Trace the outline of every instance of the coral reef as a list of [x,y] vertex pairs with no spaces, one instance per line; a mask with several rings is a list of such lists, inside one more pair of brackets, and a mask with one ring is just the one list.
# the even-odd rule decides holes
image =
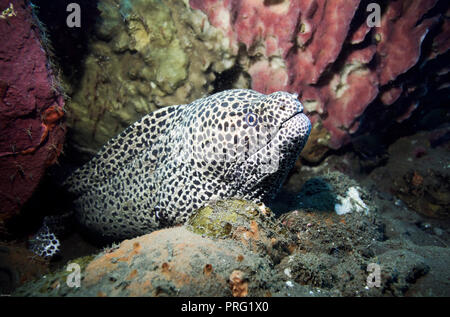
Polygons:
[[80,82],[74,82],[69,120],[74,148],[93,154],[104,143],[145,114],[164,106],[186,103],[215,91],[230,88],[251,88],[266,94],[280,90],[298,93],[313,124],[312,135],[302,157],[311,162],[320,162],[330,149],[337,149],[358,139],[360,134],[381,131],[393,124],[418,119],[412,115],[443,104],[439,95],[448,91],[449,12],[444,0],[415,0],[406,5],[399,1],[386,1],[381,3],[379,26],[369,27],[368,1],[353,0],[344,2],[319,0],[309,1],[255,1],[183,0],[157,1],[127,0],[120,1],[102,0],[97,3],[101,18],[89,40],[89,51],[82,66],[85,70]]
[[299,238],[296,250],[281,261],[279,270],[291,272],[284,278],[303,285],[307,284],[317,288],[332,290],[337,284],[342,296],[357,295],[355,291],[362,292],[366,291],[368,296],[377,294],[380,290],[364,290],[365,282],[367,277],[366,266],[370,263],[369,259],[374,256],[372,244],[381,242],[383,238],[383,230],[380,221],[376,215],[367,216],[360,213],[351,213],[341,216],[333,212],[314,212],[298,210],[282,215],[281,219],[287,228],[291,229]]
[[49,49],[45,31],[33,12],[33,8],[23,1],[15,0],[11,1],[1,0],[0,5],[1,16],[0,23],[0,33],[4,39],[0,46],[0,124],[2,131],[0,138],[0,196],[2,207],[0,213],[0,232],[6,233],[5,222],[19,212],[21,208],[30,197],[43,176],[47,167],[55,163],[62,150],[65,134],[65,126],[62,122],[64,101],[54,66],[51,61]]
[[191,9],[185,1],[178,0],[164,1],[124,0],[120,1],[102,0],[97,3],[101,21],[95,27],[94,33],[89,42],[89,52],[83,64],[85,71],[79,83],[76,84],[69,106],[68,124],[73,132],[72,139],[74,147],[95,151],[108,140],[120,132],[126,127],[144,115],[163,106],[188,103],[213,91],[213,82],[216,74],[233,67],[235,57],[228,47],[228,41],[219,30],[211,26],[203,13]]
[[[423,93],[423,82],[438,83],[436,91],[447,89],[446,68],[442,72],[442,65],[432,68],[430,61],[444,61],[450,45],[448,25],[449,12],[444,1],[431,0],[397,1],[385,1],[381,5],[379,26],[369,27],[366,22],[369,18],[368,1],[327,1],[323,0],[305,1],[249,1],[189,0],[190,5],[206,14],[211,24],[223,32],[230,42],[230,49],[235,52],[239,50],[239,62],[243,71],[251,76],[251,88],[266,93],[282,90],[298,93],[313,122],[320,123],[318,133],[313,132],[303,157],[315,162],[321,159],[328,148],[337,149],[350,142],[353,135],[358,132],[383,128],[396,119],[398,123],[409,118],[419,105]],[[413,80],[406,75],[419,67],[422,75]],[[377,118],[371,117],[376,110]],[[422,79],[424,73],[427,79]]]
[[[196,211],[185,225],[156,231],[101,249],[82,245],[80,235],[60,242],[65,257],[56,270],[48,274],[48,262],[11,243],[0,245],[0,280],[5,287],[1,291],[17,296],[420,296],[449,296],[450,228],[448,221],[450,208],[448,98],[449,85],[450,11],[446,0],[381,1],[380,25],[371,27],[367,23],[369,0],[288,0],[274,1],[252,0],[100,0],[95,2],[100,16],[89,37],[87,56],[67,69],[79,68],[80,80],[72,82],[70,108],[71,145],[79,152],[93,153],[106,141],[144,115],[166,105],[183,104],[216,91],[231,88],[252,88],[264,93],[282,90],[297,94],[313,124],[310,139],[272,210],[262,204],[237,199],[211,202]],[[46,42],[38,21],[33,20],[31,9],[18,0],[0,1],[0,34],[12,34],[0,47],[0,122],[6,127],[0,139],[1,196],[10,211],[0,213],[0,233],[4,228],[4,221],[17,210],[41,178],[45,165],[56,160],[64,137],[64,102],[57,86],[57,81],[41,48]],[[69,283],[71,264],[79,264],[81,288]],[[379,268],[379,285],[371,285],[369,277],[374,268]],[[24,49],[35,59],[24,59]],[[24,69],[20,72],[12,66],[18,63]],[[97,254],[69,260],[93,252]],[[416,133],[417,129],[433,131]]]

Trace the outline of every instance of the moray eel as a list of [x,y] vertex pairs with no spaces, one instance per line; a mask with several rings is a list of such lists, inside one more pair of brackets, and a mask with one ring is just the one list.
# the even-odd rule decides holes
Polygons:
[[255,201],[265,202],[274,196],[297,159],[309,136],[311,125],[296,94],[277,92],[267,95],[252,90],[234,89],[221,92],[195,101],[189,104],[166,107],[148,114],[106,144],[91,161],[74,172],[64,183],[68,190],[76,196],[74,203],[79,222],[91,230],[109,238],[122,239],[145,234],[157,229],[185,223],[191,213],[211,200],[231,198],[242,198]]

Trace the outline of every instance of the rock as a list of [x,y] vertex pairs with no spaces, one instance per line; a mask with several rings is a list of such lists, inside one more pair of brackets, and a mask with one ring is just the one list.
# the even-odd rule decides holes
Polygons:
[[296,243],[296,247],[305,252],[313,252],[329,254],[339,258],[345,257],[351,253],[361,253],[365,252],[365,246],[369,245],[374,241],[383,241],[383,225],[375,215],[369,216],[356,213],[347,214],[340,216],[334,213],[310,212],[295,210],[280,217],[281,222],[296,235],[298,239]]
[[[185,226],[161,230],[130,240],[125,240],[119,245],[113,245],[94,257],[83,258],[72,262],[79,264],[82,275],[80,288],[72,288],[66,283],[69,275],[65,268],[18,289],[15,295],[26,296],[240,296],[263,296],[280,291],[284,287],[275,281],[273,267],[292,251],[296,238],[275,219],[271,211],[263,205],[241,200],[228,200],[212,202],[194,214]],[[302,287],[295,289],[299,292],[306,292]]]
[[[380,167],[374,170],[370,175],[372,179],[380,184],[384,190],[392,192],[409,207],[421,214],[429,217],[438,218],[448,218],[450,207],[450,180],[449,169],[441,167],[448,165],[448,142],[438,147],[431,147],[431,142],[434,132],[421,132],[413,136],[405,137],[401,138],[389,147],[388,152],[390,157],[386,166]],[[385,180],[383,182],[379,182],[380,178]]]
[[10,218],[19,213],[22,207],[32,195],[42,178],[47,167],[55,163],[62,151],[65,134],[65,124],[61,121],[65,114],[63,93],[57,77],[57,70],[49,55],[48,40],[41,24],[37,19],[31,6],[23,1],[17,0],[10,1],[0,0],[0,33],[3,39],[0,49],[0,124],[2,131],[0,138],[0,198],[2,207],[0,213],[0,232],[7,235],[6,223]]
[[15,295],[38,296],[229,296],[233,295],[246,296],[264,296],[272,278],[270,264],[267,258],[260,257],[233,240],[213,240],[188,231],[185,227],[179,227],[161,230],[130,240],[125,240],[119,245],[106,250],[88,261],[82,268],[81,288],[69,288],[66,283],[67,274],[61,272],[18,289]]
[[357,212],[368,214],[375,211],[376,207],[371,201],[370,194],[355,181],[341,172],[333,171],[308,179],[303,185],[298,195],[295,199],[297,203],[297,207],[303,210],[314,211],[322,211],[335,212],[338,214],[343,214]]
[[[67,266],[53,272],[48,272],[44,275],[41,275],[39,279],[29,282],[18,288],[14,291],[13,296],[66,296],[74,287],[69,285],[72,280],[70,275],[74,270]],[[86,256],[72,260],[69,264],[76,265],[82,273],[88,264],[93,260],[93,256]]]
[[210,202],[207,206],[200,209],[192,215],[187,224],[187,229],[198,234],[215,239],[220,238],[230,238],[241,243],[246,247],[262,256],[269,256],[273,262],[278,263],[285,255],[290,253],[291,247],[296,238],[286,231],[275,218],[271,210],[262,204],[257,204],[243,200],[231,200]]
[[[426,290],[423,286],[415,285],[420,278],[428,274],[431,266],[441,269],[438,263],[431,259],[425,259],[422,255],[428,252],[428,248],[416,246],[408,234],[408,239],[393,237],[388,240],[385,234],[386,219],[374,212],[367,214],[357,212],[341,215],[331,212],[326,212],[297,210],[281,216],[282,223],[298,237],[297,244],[294,252],[284,258],[277,266],[277,271],[288,272],[284,278],[302,285],[320,289],[336,296],[407,296],[408,292],[423,294]],[[380,284],[368,284],[369,274],[373,272],[374,267],[379,267],[377,278]],[[436,271],[431,278],[425,280],[426,286],[435,278],[434,274],[444,276],[441,271]],[[315,185],[315,189],[323,188],[328,191],[328,187]],[[400,225],[395,229],[400,233],[404,230]],[[433,291],[442,292],[440,286]],[[431,248],[444,249],[432,246]]]
[[366,266],[371,263],[374,247],[383,240],[383,230],[382,225],[376,217],[369,217],[356,213],[339,216],[334,213],[294,211],[282,216],[282,221],[292,232],[297,234],[298,240],[295,251],[290,255],[285,257],[277,267],[278,272],[288,270],[292,275],[289,279],[299,284],[315,288],[319,288],[322,292],[327,291],[336,296],[376,295],[377,293],[369,293],[365,290],[367,275]]
[[[373,256],[385,250],[379,246],[384,239],[384,226],[377,212],[376,206],[370,197],[367,190],[361,187],[356,181],[337,171],[319,173],[305,182],[296,200],[298,209],[280,216],[280,220],[284,226],[297,236],[296,245],[291,254],[283,258],[277,267],[277,271],[289,272],[291,276],[287,276],[290,280],[302,285],[320,289],[322,293],[327,292],[336,296],[378,296],[379,290],[365,289],[367,276],[366,268]],[[360,202],[351,208],[349,213],[339,214],[337,206],[350,190],[357,189]],[[362,200],[367,210],[359,209]]]
[[381,293],[396,296],[404,296],[409,289],[411,284],[413,284],[421,277],[425,275],[430,271],[430,267],[426,263],[425,259],[421,256],[409,251],[401,250],[390,250],[373,260],[381,264],[381,285],[380,289]]

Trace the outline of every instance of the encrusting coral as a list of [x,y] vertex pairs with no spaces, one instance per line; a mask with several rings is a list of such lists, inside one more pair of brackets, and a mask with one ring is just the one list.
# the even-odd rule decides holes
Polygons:
[[124,0],[120,1],[103,0],[98,3],[101,22],[96,25],[94,35],[90,38],[88,54],[84,62],[85,72],[67,107],[69,111],[68,123],[73,132],[72,139],[74,146],[96,152],[108,139],[116,135],[126,127],[146,114],[163,106],[188,103],[213,91],[213,82],[216,74],[233,67],[235,57],[227,47],[228,41],[219,30],[211,26],[204,14],[189,7],[186,1],[177,0],[165,1]]

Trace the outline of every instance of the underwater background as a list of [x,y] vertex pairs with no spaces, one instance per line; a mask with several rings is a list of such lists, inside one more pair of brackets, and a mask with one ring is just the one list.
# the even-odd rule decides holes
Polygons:
[[[0,294],[20,296],[450,296],[450,159],[450,104],[450,10],[447,0],[371,1],[307,0],[146,0],[50,1],[0,0]],[[156,231],[128,240],[111,243],[70,222],[55,229],[59,252],[50,258],[34,254],[30,248],[44,222],[58,221],[72,212],[72,198],[61,184],[71,173],[91,159],[106,142],[149,113],[174,105],[182,105],[228,89],[250,89],[266,94],[282,91],[297,94],[312,125],[308,141],[275,199],[265,205],[239,199],[212,202],[195,213],[186,225]],[[71,262],[81,269],[81,288],[67,283]]]

